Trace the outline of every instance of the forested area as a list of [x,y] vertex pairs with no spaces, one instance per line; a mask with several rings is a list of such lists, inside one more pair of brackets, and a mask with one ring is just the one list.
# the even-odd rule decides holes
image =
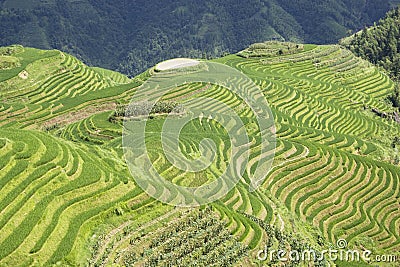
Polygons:
[[392,95],[391,100],[395,106],[400,107],[400,88],[399,84],[400,74],[400,7],[391,11],[382,19],[371,28],[366,28],[359,33],[355,34],[346,45],[349,49],[359,56],[370,61],[371,62],[384,68],[389,72],[393,79],[397,80],[397,83],[394,94]]
[[0,0],[0,45],[20,44],[45,49],[56,48],[72,54],[90,65],[100,66],[120,71],[132,76],[140,72],[162,60],[177,57],[209,58],[240,51],[253,43],[269,40],[281,40],[310,43],[335,43],[350,31],[357,31],[366,25],[370,25],[388,11],[393,3],[400,3],[400,0],[353,0],[327,1],[305,0],[294,1],[284,0],[252,0],[248,1],[228,0],[218,1],[214,0],[200,1],[189,0],[155,1],[140,0],[136,1],[80,0],[73,1],[39,0]]

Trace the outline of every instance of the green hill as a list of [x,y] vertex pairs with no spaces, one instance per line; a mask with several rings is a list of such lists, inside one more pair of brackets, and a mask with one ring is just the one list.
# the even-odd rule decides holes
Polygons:
[[357,55],[385,68],[393,77],[399,79],[400,71],[400,33],[399,29],[400,25],[400,7],[391,11],[381,20],[371,28],[366,28],[362,31],[342,41],[344,45]]
[[320,44],[333,43],[346,36],[349,31],[357,31],[367,25],[371,25],[380,18],[395,4],[400,4],[400,0],[345,0],[327,1],[305,0],[292,1],[288,0],[212,1],[175,0],[166,2],[154,1],[139,1],[71,0],[65,1],[45,0],[0,0],[0,46],[16,44],[45,49],[58,49],[71,54],[91,65],[101,66],[131,75],[136,75],[163,60],[175,57],[214,57],[229,53],[235,53],[253,43],[272,39]]
[[[150,198],[136,185],[127,168],[122,149],[122,123],[119,111],[126,105],[142,83],[155,72],[151,69],[133,79],[112,71],[88,67],[74,57],[59,51],[46,51],[18,46],[2,48],[14,62],[0,69],[0,247],[0,266],[50,266],[54,264],[69,266],[133,266],[140,263],[155,266],[170,263],[181,266],[214,264],[218,266],[255,266],[273,263],[257,261],[257,252],[267,245],[270,249],[287,248],[302,250],[309,246],[318,251],[334,246],[339,237],[346,239],[351,249],[370,249],[375,254],[397,254],[400,249],[399,223],[400,175],[398,152],[400,125],[392,118],[395,110],[387,100],[395,86],[392,80],[376,67],[337,45],[297,45],[271,42],[250,48],[237,55],[229,55],[214,61],[239,69],[262,89],[274,116],[277,139],[274,166],[258,190],[250,192],[247,178],[254,172],[254,162],[250,161],[243,179],[221,200],[201,208],[174,208]],[[172,103],[204,97],[217,98],[236,111],[249,129],[253,129],[251,113],[238,96],[221,86],[201,83],[189,83],[177,87],[162,100]],[[229,140],[212,119],[192,123],[182,132],[181,149],[189,158],[198,152],[198,140],[210,135],[218,145],[218,157],[215,168],[221,170],[229,156]],[[179,185],[189,181],[203,182],[216,173],[214,168],[206,175],[172,171],[158,145],[157,137],[151,136],[149,148],[153,164]],[[156,133],[165,120],[162,114],[149,119],[149,132]],[[253,159],[260,146],[256,132],[251,132]],[[278,51],[292,47],[294,51],[283,55]],[[299,266],[309,266],[304,261]],[[338,261],[337,266],[347,266]]]
[[[387,13],[386,17],[380,20],[379,23],[370,28],[366,28],[362,31],[342,40],[342,44],[344,45],[357,55],[375,64],[383,67],[398,83],[400,79],[400,33],[399,29],[400,25],[400,7]],[[395,107],[400,107],[400,85],[397,84],[396,90],[389,98]]]

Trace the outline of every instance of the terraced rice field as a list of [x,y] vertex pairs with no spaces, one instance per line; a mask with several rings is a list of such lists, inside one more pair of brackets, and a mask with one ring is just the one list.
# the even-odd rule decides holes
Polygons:
[[37,262],[41,264],[47,264],[58,261],[84,244],[77,239],[83,228],[104,216],[109,210],[123,201],[127,201],[140,195],[141,191],[135,185],[123,169],[121,162],[104,161],[101,167],[97,166],[100,156],[93,148],[85,147],[79,147],[71,143],[56,139],[43,133],[21,130],[17,132],[11,129],[1,129],[0,134],[3,145],[1,149],[2,166],[1,179],[1,247],[2,265],[13,266],[21,263],[21,255],[32,255],[23,264]]
[[[37,128],[57,117],[95,105],[115,101],[124,97],[128,99],[132,89],[138,86],[139,82],[133,81],[122,75],[111,71],[88,67],[70,55],[57,51],[43,51],[29,48],[25,48],[24,52],[17,54],[21,59],[23,67],[4,71],[0,77],[2,104],[0,108],[0,117],[4,120],[0,122],[2,126],[18,124],[18,127],[27,128]],[[23,80],[20,75],[23,70],[26,76]]]
[[[179,86],[164,96],[163,100],[179,102],[209,97],[222,101],[241,117],[249,134],[251,145],[250,161],[240,182],[221,200],[200,209],[179,209],[162,204],[146,195],[135,183],[126,166],[122,149],[122,122],[110,120],[116,106],[127,104],[139,85],[151,74],[152,70],[132,80],[118,73],[86,66],[73,57],[57,51],[43,51],[26,48],[16,54],[21,64],[19,68],[0,71],[0,248],[0,266],[49,266],[56,263],[68,265],[111,266],[112,264],[158,266],[172,261],[177,265],[219,263],[214,266],[230,266],[234,263],[249,266],[258,264],[256,253],[267,244],[272,248],[310,245],[318,250],[325,248],[340,238],[346,239],[350,247],[371,250],[375,253],[398,253],[400,249],[400,167],[394,163],[397,150],[391,147],[394,136],[400,136],[400,126],[395,121],[375,115],[372,108],[389,115],[395,110],[384,100],[394,88],[393,82],[381,71],[338,46],[306,46],[303,52],[279,57],[246,58],[230,55],[216,61],[240,70],[260,87],[274,115],[277,141],[273,166],[260,188],[254,192],[249,191],[249,177],[254,174],[260,143],[252,112],[237,95],[223,87],[202,83],[191,83]],[[218,150],[216,160],[207,171],[200,173],[187,173],[174,169],[163,154],[157,132],[162,126],[165,116],[156,116],[148,123],[150,157],[155,166],[173,182],[182,185],[195,185],[212,181],[225,168],[230,156],[230,141],[225,131],[211,118],[195,121],[187,125],[180,139],[180,150],[189,158],[194,158],[199,154],[198,142],[205,137],[212,137]],[[201,109],[206,103],[192,101],[191,109]],[[223,117],[225,110],[218,106],[210,106]],[[29,77],[23,80],[19,75],[24,69]],[[199,247],[199,241],[209,245]],[[137,246],[145,249],[136,252]]]
[[384,139],[391,135],[398,135],[399,125],[395,123],[370,114],[365,110],[372,107],[390,113],[390,109],[383,100],[393,87],[393,83],[387,77],[365,62],[338,47],[319,47],[309,52],[270,60],[245,60],[232,56],[219,60],[239,69],[256,80],[263,89],[266,97],[275,112],[277,131],[280,141],[287,142],[298,146],[291,151],[288,144],[283,153],[296,153],[305,155],[293,161],[285,157],[287,163],[278,165],[269,173],[264,188],[300,218],[318,227],[325,237],[332,242],[340,237],[352,242],[366,237],[379,247],[395,251],[399,251],[399,168],[382,161],[385,157],[384,149],[391,145],[389,141],[385,144]]

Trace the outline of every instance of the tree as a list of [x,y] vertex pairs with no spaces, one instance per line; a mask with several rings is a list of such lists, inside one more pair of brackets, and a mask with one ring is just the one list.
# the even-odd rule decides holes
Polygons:
[[[400,7],[388,12],[385,18],[380,20],[379,23],[370,28],[364,28],[360,34],[355,34],[349,43],[344,43],[349,49],[357,55],[375,64],[378,64],[386,69],[394,79],[400,79]],[[396,101],[399,107],[397,97],[392,100]]]
[[400,108],[400,84],[398,83],[396,83],[394,91],[390,97],[390,99],[393,104],[393,106]]

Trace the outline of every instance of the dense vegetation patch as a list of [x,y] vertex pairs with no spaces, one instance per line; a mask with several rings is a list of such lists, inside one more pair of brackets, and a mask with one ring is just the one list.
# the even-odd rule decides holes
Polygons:
[[357,30],[366,25],[370,25],[387,12],[392,4],[399,3],[399,0],[346,0],[326,1],[304,0],[262,0],[238,1],[234,0],[212,1],[187,1],[175,0],[166,2],[152,1],[125,1],[85,0],[75,1],[1,0],[0,5],[0,45],[21,44],[28,46],[47,49],[56,48],[72,54],[90,64],[118,70],[133,76],[164,60],[176,57],[208,58],[239,51],[253,43],[269,40],[281,40],[311,43],[335,43],[350,30]]
[[18,58],[10,56],[0,56],[0,70],[3,69],[9,69],[17,67],[20,65],[19,62]]
[[287,42],[269,41],[271,42],[257,43],[253,44],[248,48],[243,51],[239,52],[238,55],[246,58],[253,57],[270,57],[282,55],[287,55],[296,53],[304,51],[304,44],[298,44]]
[[119,263],[125,266],[200,266],[231,266],[246,254],[247,248],[237,241],[229,232],[211,208],[207,208],[197,211],[195,210],[181,217],[174,219],[162,228],[158,230],[143,236],[131,232],[128,227],[124,232],[124,236],[128,236],[130,243],[117,253],[114,263]]
[[183,106],[176,102],[168,101],[159,101],[155,103],[145,102],[132,103],[129,105],[118,105],[116,109],[110,116],[109,121],[111,122],[120,121],[124,119],[132,119],[148,115],[151,117],[155,115],[160,115],[164,114],[164,115],[172,113],[177,114],[181,114],[185,112]]
[[352,51],[359,56],[385,68],[395,79],[400,79],[400,7],[387,13],[386,17],[381,20],[371,28],[366,28],[360,32],[355,34],[350,38],[344,40],[343,43]]
[[394,91],[389,98],[395,107],[400,107],[400,91],[399,87],[400,77],[400,7],[387,13],[386,17],[381,20],[371,28],[366,28],[359,33],[354,34],[352,37],[342,40],[343,44],[357,55],[369,61],[386,69],[397,83]]

